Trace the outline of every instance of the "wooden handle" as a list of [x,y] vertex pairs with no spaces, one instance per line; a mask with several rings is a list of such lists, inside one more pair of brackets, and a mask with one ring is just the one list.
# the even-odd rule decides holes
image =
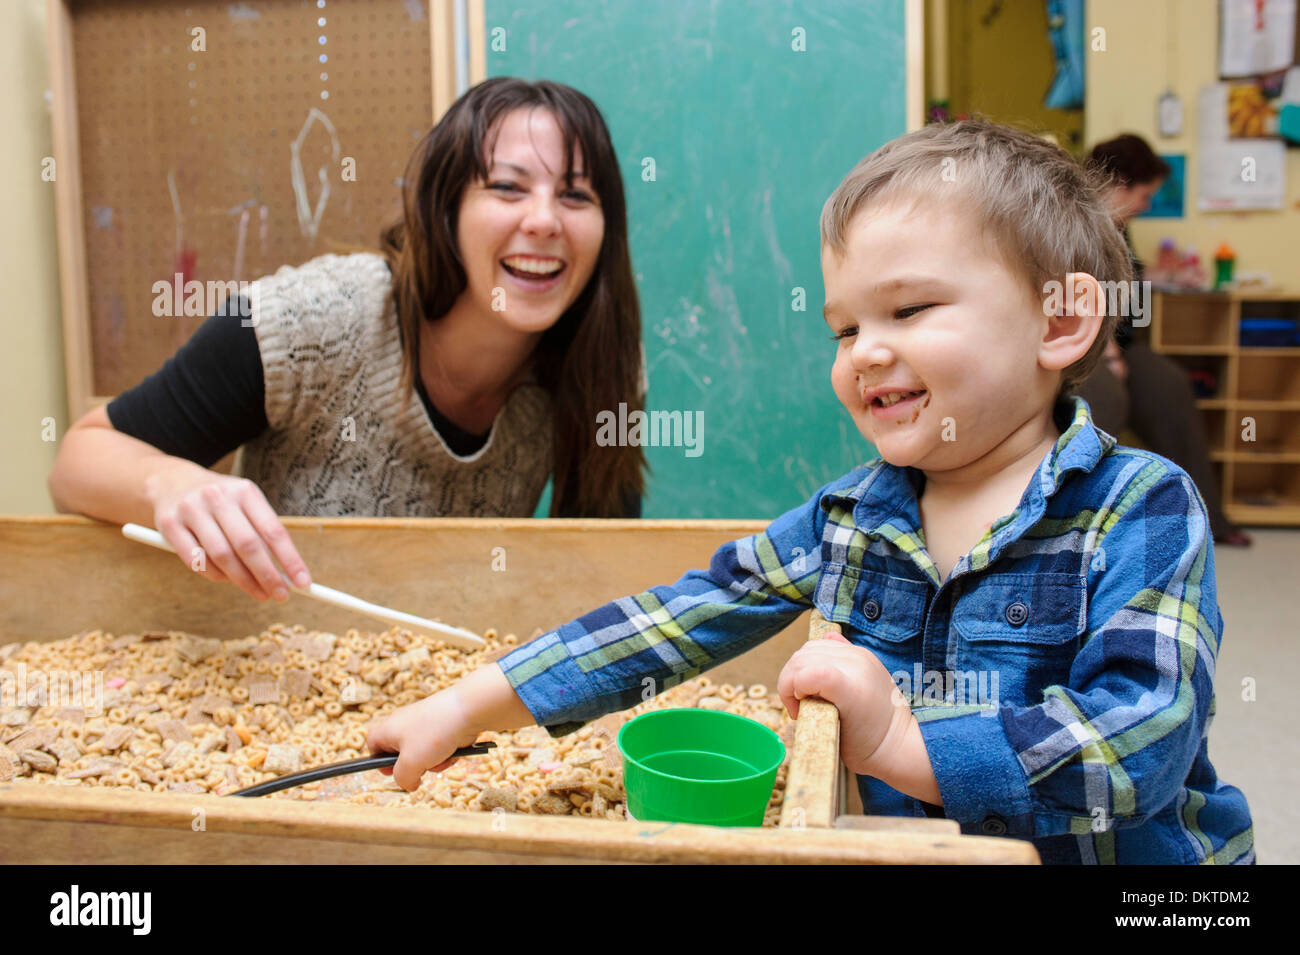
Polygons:
[[[481,649],[487,644],[481,637],[468,631],[366,601],[341,591],[314,583],[307,588],[299,588],[280,570],[280,575],[290,590],[328,604],[350,610],[382,621],[432,633],[448,644],[467,650]],[[158,531],[128,522],[121,530],[127,538],[174,554],[174,549]]]
[[[790,828],[832,828],[839,813],[841,763],[839,752],[839,714],[834,705],[814,697],[801,699],[795,730],[795,744],[788,773],[780,826]],[[816,610],[812,610],[809,640],[822,639],[841,632],[837,624],[828,621]]]

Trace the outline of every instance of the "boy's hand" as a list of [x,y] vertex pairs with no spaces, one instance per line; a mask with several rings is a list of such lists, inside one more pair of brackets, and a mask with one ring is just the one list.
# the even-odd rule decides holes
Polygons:
[[493,663],[479,667],[452,686],[416,703],[401,708],[373,723],[366,743],[372,753],[395,752],[400,756],[394,767],[380,771],[390,775],[407,792],[417,789],[423,774],[429,770],[440,771],[452,763],[449,757],[458,747],[471,744],[485,730],[505,732],[534,724],[534,718],[497,664]]
[[418,788],[425,771],[442,771],[454,761],[447,758],[458,747],[472,743],[478,734],[470,724],[455,686],[414,703],[400,708],[371,725],[366,743],[372,754],[398,752],[399,758],[394,767],[379,770],[386,775],[391,775],[400,787],[409,792]]
[[839,634],[807,642],[787,662],[778,679],[778,693],[792,718],[797,718],[800,698],[815,696],[834,704],[840,712],[841,760],[851,772],[886,779],[892,775],[890,762],[914,719],[902,693],[879,659],[867,649],[856,646]]

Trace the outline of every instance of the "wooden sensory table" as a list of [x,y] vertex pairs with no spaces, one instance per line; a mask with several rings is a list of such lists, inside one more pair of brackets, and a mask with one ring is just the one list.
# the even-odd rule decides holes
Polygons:
[[[369,863],[680,863],[1037,864],[1033,844],[1013,839],[962,835],[953,820],[865,817],[838,759],[838,713],[820,701],[800,708],[781,826],[763,829],[729,829],[683,824],[248,799],[36,784],[22,780],[0,784],[0,864]],[[675,580],[689,567],[704,566],[717,545],[761,529],[761,522],[285,518],[314,579],[373,601],[470,628],[528,635],[558,625],[610,599]],[[0,517],[0,643],[59,640],[92,628],[122,634],[165,628],[232,640],[282,622],[335,631],[367,627],[366,619],[298,597],[286,605],[258,604],[227,585],[217,585],[186,573],[174,557],[126,540],[117,527],[74,517]],[[783,663],[810,634],[808,614],[779,635],[707,674],[717,682],[775,684]],[[812,637],[834,628],[813,614]],[[202,832],[193,827],[198,808],[204,811]]]

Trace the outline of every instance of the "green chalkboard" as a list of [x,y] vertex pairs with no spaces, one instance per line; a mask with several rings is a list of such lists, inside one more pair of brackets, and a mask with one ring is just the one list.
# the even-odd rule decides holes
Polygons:
[[[486,0],[487,74],[558,80],[582,90],[599,105],[611,129],[627,189],[631,248],[641,296],[649,381],[648,410],[703,412],[703,440],[690,457],[685,447],[647,447],[652,470],[643,516],[689,518],[772,518],[804,501],[818,486],[858,465],[873,453],[831,391],[829,375],[835,347],[821,316],[824,297],[818,254],[818,222],[822,203],[858,158],[905,131],[904,3],[900,0],[825,0],[816,3],[664,2],[553,0]],[[646,158],[654,160],[654,181],[645,179]]]

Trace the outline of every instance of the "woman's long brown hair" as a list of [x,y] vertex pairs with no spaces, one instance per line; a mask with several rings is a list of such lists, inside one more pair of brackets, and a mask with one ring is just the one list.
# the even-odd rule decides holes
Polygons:
[[381,249],[393,275],[391,298],[397,312],[404,350],[402,386],[408,400],[418,369],[419,323],[436,321],[447,313],[468,284],[455,237],[461,199],[468,183],[487,178],[497,122],[513,110],[541,108],[553,114],[564,138],[567,159],[566,184],[572,186],[574,157],[581,157],[604,214],[604,237],[593,275],[574,303],[541,338],[534,353],[534,373],[552,398],[553,489],[550,516],[622,517],[629,499],[644,492],[645,455],[639,446],[597,446],[596,424],[598,412],[640,409],[641,337],[640,307],[630,261],[623,184],[611,138],[598,108],[586,95],[559,83],[501,77],[482,82],[462,95],[418,144],[408,164],[403,183],[403,217],[381,232]]

